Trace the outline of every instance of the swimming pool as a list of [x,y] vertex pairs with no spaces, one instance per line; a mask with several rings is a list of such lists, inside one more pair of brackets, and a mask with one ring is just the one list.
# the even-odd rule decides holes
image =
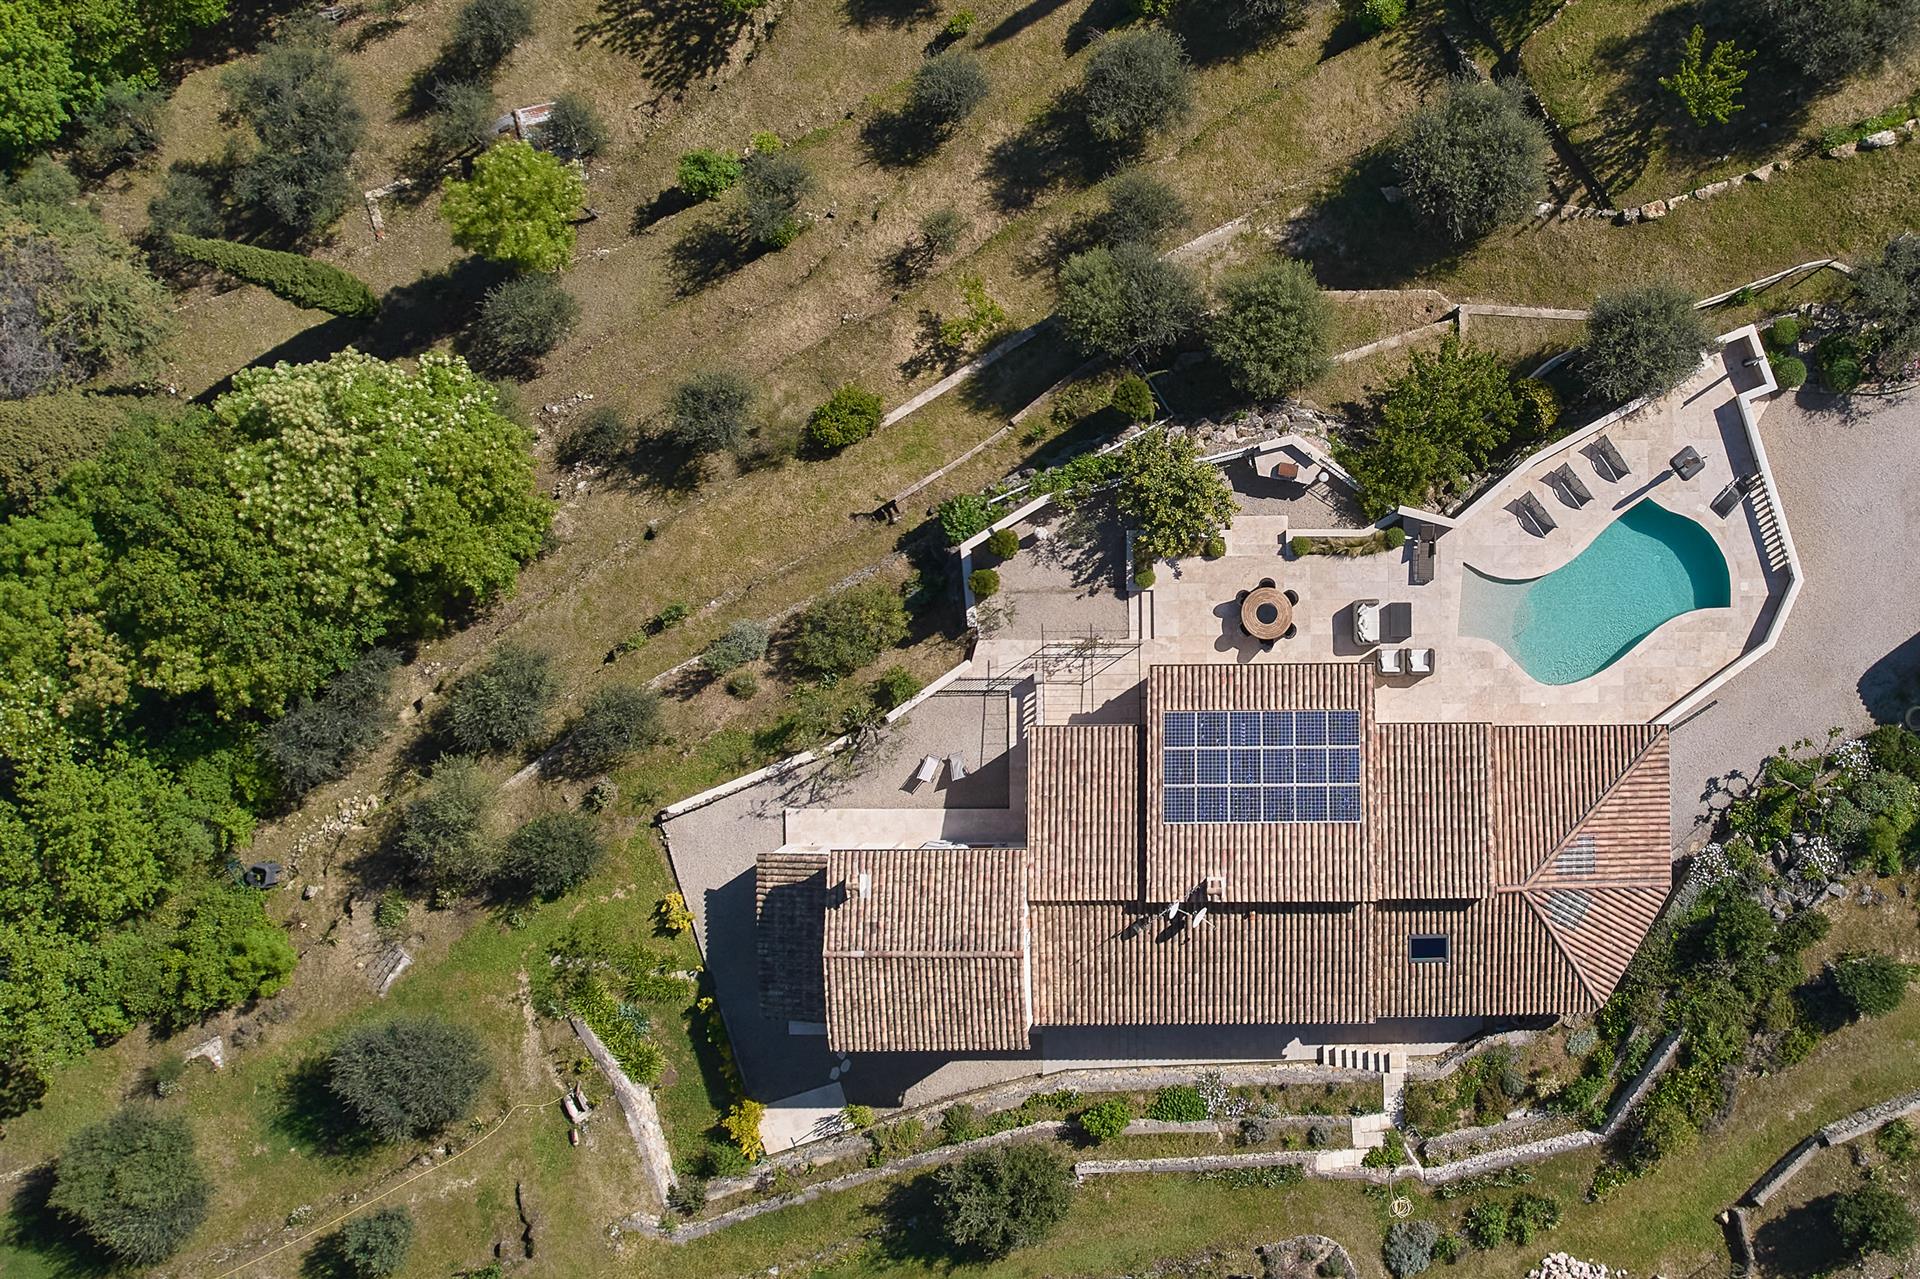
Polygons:
[[1729,607],[1731,600],[1729,564],[1710,533],[1697,522],[1645,499],[1621,515],[1573,560],[1544,576],[1523,580],[1500,579],[1468,566],[1462,578],[1461,633],[1498,642],[1535,681],[1550,685],[1572,684],[1606,669],[1666,621],[1694,610]]

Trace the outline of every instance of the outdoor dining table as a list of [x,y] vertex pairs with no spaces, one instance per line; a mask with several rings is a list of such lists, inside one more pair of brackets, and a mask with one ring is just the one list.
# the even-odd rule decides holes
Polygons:
[[1282,638],[1292,625],[1292,603],[1278,587],[1262,586],[1249,591],[1241,601],[1240,616],[1243,629],[1254,638],[1266,641]]

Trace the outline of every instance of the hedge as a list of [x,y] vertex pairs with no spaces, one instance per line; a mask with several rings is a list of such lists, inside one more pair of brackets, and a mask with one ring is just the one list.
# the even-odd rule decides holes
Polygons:
[[170,239],[177,253],[264,288],[294,305],[348,317],[369,317],[378,310],[378,298],[361,279],[337,267],[294,253],[175,233]]

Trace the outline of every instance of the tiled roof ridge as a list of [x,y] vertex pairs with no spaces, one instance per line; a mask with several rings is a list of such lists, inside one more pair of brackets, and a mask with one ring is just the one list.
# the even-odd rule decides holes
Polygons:
[[[1655,732],[1630,761],[1579,818],[1564,836],[1547,849],[1534,869],[1520,885],[1502,885],[1531,893],[1549,876],[1561,851],[1587,830],[1604,808],[1630,784],[1637,784],[1642,770],[1656,751],[1665,757],[1669,739],[1665,726],[1654,726]],[[1670,887],[1670,877],[1599,874],[1579,886],[1589,888],[1642,887]]]

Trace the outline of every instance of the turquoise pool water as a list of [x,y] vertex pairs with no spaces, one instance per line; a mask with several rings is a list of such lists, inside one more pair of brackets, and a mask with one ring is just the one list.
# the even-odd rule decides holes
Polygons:
[[1646,499],[1622,514],[1573,560],[1543,577],[1517,581],[1497,578],[1468,566],[1462,580],[1461,632],[1500,644],[1535,681],[1553,686],[1578,682],[1606,669],[1666,621],[1692,611],[1731,605],[1730,568],[1711,534],[1697,522]]

